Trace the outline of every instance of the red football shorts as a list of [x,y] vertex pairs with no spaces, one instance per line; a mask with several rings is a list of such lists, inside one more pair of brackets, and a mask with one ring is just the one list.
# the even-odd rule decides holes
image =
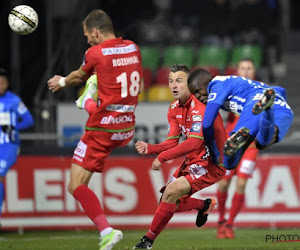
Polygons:
[[228,181],[235,175],[237,175],[238,178],[249,179],[247,178],[252,178],[252,175],[255,168],[255,164],[257,156],[259,151],[252,143],[250,146],[245,152],[237,168],[232,170],[227,170],[225,175],[223,179]]
[[181,166],[176,169],[173,175],[175,178],[179,178],[180,176],[184,176],[188,181],[190,183],[191,189],[191,193],[190,195],[209,186],[214,184],[222,179],[226,172],[226,170],[224,167],[213,165],[208,166],[203,166],[199,164],[185,165],[185,161]]
[[134,129],[129,131],[123,132],[117,132],[93,131],[85,131],[85,132],[74,151],[72,162],[92,172],[102,172],[105,161],[113,149],[118,147],[122,147],[128,144],[133,137],[134,133]]

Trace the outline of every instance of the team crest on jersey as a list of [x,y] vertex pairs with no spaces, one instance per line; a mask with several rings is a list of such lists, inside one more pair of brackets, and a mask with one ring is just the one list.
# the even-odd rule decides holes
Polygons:
[[193,115],[192,117],[192,121],[195,122],[203,121],[202,120],[202,116],[200,115]]
[[201,128],[201,122],[195,122],[197,123],[193,123],[191,127],[190,132],[200,132]]
[[208,102],[216,99],[217,93],[210,93],[208,97]]

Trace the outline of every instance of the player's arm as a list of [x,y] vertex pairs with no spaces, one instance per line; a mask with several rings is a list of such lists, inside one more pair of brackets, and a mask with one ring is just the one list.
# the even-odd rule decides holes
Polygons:
[[180,128],[176,119],[176,114],[174,115],[172,111],[171,112],[169,108],[168,117],[169,129],[168,133],[167,138],[164,142],[157,144],[151,144],[144,142],[140,141],[136,142],[135,146],[138,153],[143,154],[158,154],[169,149],[174,147],[178,144],[181,133],[181,128]]
[[15,127],[16,130],[21,130],[26,129],[34,125],[34,120],[31,114],[27,108],[21,100],[20,103],[19,103],[16,111],[18,118],[18,120]]
[[195,137],[187,137],[189,138],[175,147],[171,148],[170,149],[159,154],[158,157],[157,157],[160,162],[160,163],[183,156],[185,156],[190,153],[199,148],[200,148],[203,143],[203,139]]
[[218,114],[221,105],[212,102],[208,102],[206,106],[206,109],[203,121],[203,131],[204,139],[206,144],[209,148],[211,155],[211,159],[213,164],[217,164],[220,162],[218,162],[220,158],[220,153],[217,147],[214,134],[214,122]]
[[82,83],[87,80],[88,76],[82,69],[82,67],[81,66],[78,70],[71,72],[68,76],[64,77],[60,76],[61,75],[56,75],[49,80],[48,81],[48,85],[50,91],[55,92],[67,86],[73,86]]

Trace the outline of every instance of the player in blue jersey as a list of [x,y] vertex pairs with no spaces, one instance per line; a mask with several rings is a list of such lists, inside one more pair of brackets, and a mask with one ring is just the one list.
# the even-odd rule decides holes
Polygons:
[[209,72],[200,68],[192,72],[188,80],[189,89],[199,100],[207,105],[203,122],[203,129],[205,140],[212,154],[212,161],[217,163],[221,155],[216,146],[213,128],[213,124],[220,108],[226,111],[230,111],[240,116],[239,120],[233,130],[230,137],[227,140],[224,146],[224,164],[228,170],[236,168],[244,152],[254,139],[257,149],[263,149],[274,143],[280,142],[286,134],[293,120],[293,111],[287,103],[285,96],[285,89],[281,87],[270,87],[264,83],[242,77],[232,75],[228,76],[216,76],[214,79]]
[[4,179],[8,170],[14,165],[17,159],[20,144],[19,135],[19,130],[25,129],[31,127],[34,123],[33,117],[28,110],[19,97],[8,90],[9,84],[7,72],[4,68],[0,68],[0,219],[1,217],[1,211],[2,205],[4,198],[5,193],[4,188]]

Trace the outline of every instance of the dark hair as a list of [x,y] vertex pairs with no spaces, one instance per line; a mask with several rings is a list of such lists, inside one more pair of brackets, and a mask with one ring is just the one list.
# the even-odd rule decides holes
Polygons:
[[83,20],[82,24],[86,26],[87,30],[90,31],[94,28],[98,29],[102,32],[106,34],[109,33],[114,33],[114,31],[111,19],[107,14],[105,11],[98,9],[99,10],[94,10],[86,16],[87,17]]
[[8,77],[8,73],[6,69],[4,68],[0,68],[0,74],[1,76],[5,76]]
[[242,62],[250,61],[248,62],[251,62],[255,67],[255,64],[253,60],[254,59],[248,58],[243,58],[239,60],[238,64]]
[[174,73],[180,71],[182,71],[189,75],[190,74],[190,70],[186,65],[182,64],[175,64],[170,67],[170,71]]
[[190,75],[189,76],[188,81],[188,85],[196,79],[198,79],[198,82],[202,83],[200,84],[204,84],[204,83],[208,85],[208,84],[213,78],[212,74],[206,70],[202,68],[197,68],[196,70],[192,71]]

